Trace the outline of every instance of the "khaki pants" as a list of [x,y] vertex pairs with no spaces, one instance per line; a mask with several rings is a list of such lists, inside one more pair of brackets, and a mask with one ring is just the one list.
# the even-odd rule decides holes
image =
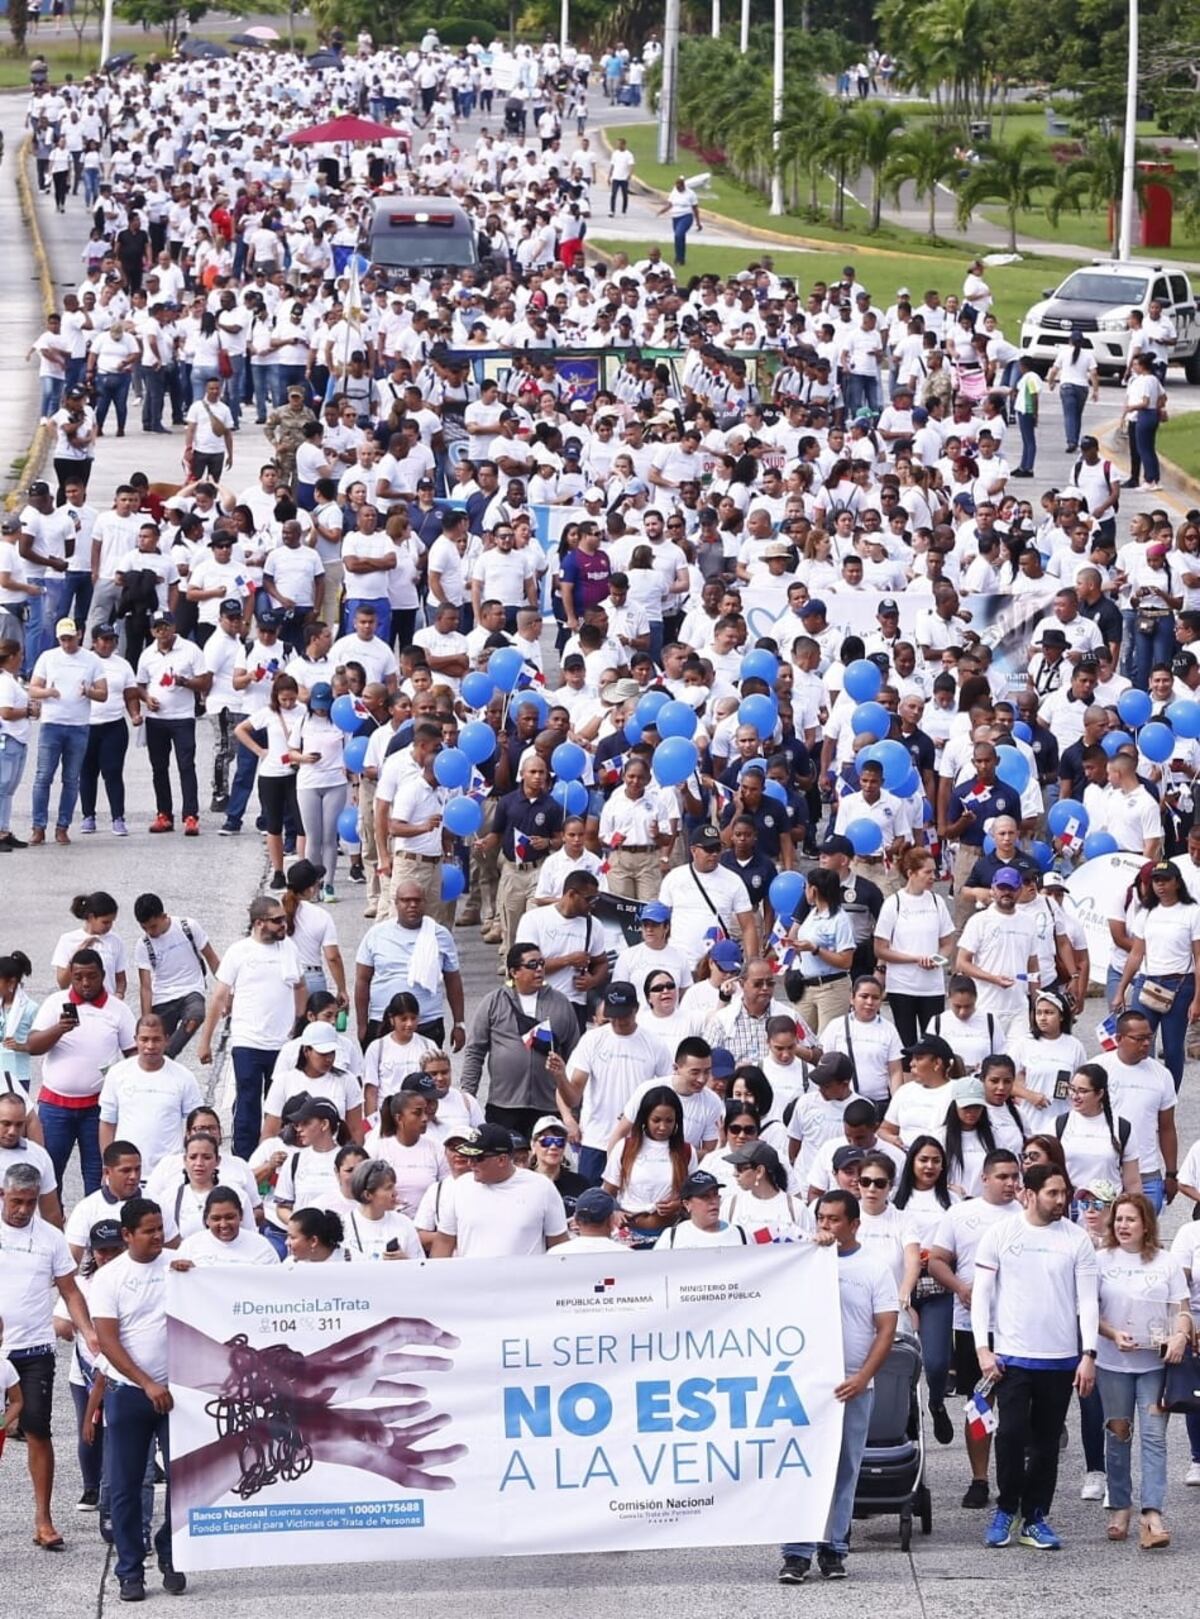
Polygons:
[[367,897],[369,902],[377,904],[380,897],[381,886],[378,868],[378,852],[375,833],[374,808],[377,782],[364,777],[360,780],[358,809],[359,813],[359,829],[364,867],[367,875]]
[[[484,927],[488,927],[497,916],[499,876],[499,849],[495,846],[482,850],[472,845],[470,860],[470,882],[468,896],[468,911],[479,913]],[[490,798],[484,802],[484,814],[478,835],[481,839],[489,835],[493,828],[496,811],[496,800]]]
[[395,897],[398,886],[408,883],[414,883],[421,888],[425,901],[425,913],[434,920],[449,928],[453,928],[455,904],[443,902],[441,896],[442,862],[398,851],[392,855],[392,874],[389,886],[389,915],[395,914]]
[[340,560],[329,560],[324,563],[323,591],[319,616],[323,622],[336,630],[340,622],[340,604],[344,574],[344,566]]
[[497,908],[503,935],[499,948],[500,958],[502,966],[509,950],[515,941],[521,918],[530,907],[538,880],[538,867],[522,869],[505,856],[501,856]]
[[953,884],[953,918],[956,931],[960,931],[977,907],[973,901],[964,897],[963,892],[968,876],[982,855],[982,848],[960,843],[955,855],[952,880]]
[[896,865],[889,866],[881,859],[867,859],[855,857],[850,864],[853,874],[877,885],[885,897],[898,891],[903,885],[903,879]]
[[609,857],[608,890],[615,895],[642,902],[657,899],[663,876],[658,849],[634,852],[619,847]]
[[798,1016],[819,1035],[827,1025],[850,1010],[851,988],[851,978],[847,975],[824,985],[817,980],[806,986],[803,994],[795,1006]]

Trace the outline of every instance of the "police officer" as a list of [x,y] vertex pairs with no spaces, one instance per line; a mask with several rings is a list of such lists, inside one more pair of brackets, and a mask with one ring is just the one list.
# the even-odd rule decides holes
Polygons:
[[531,753],[520,767],[520,788],[499,798],[492,832],[477,841],[477,849],[483,852],[498,845],[500,850],[500,876],[497,905],[502,932],[499,954],[501,970],[518,933],[520,921],[532,903],[541,863],[561,841],[563,811],[548,792],[549,772],[544,759]]

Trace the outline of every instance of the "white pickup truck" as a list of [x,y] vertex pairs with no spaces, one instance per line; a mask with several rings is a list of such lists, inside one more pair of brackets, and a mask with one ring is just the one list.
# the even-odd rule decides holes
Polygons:
[[1020,351],[1032,357],[1045,372],[1068,341],[1072,327],[1081,330],[1085,347],[1091,349],[1101,376],[1120,376],[1127,367],[1130,332],[1128,318],[1131,310],[1140,309],[1147,318],[1151,302],[1159,302],[1177,332],[1169,360],[1182,365],[1189,384],[1200,384],[1200,316],[1188,274],[1176,266],[1137,260],[1121,261],[1105,260],[1074,270],[1061,284],[1027,312],[1021,327]]

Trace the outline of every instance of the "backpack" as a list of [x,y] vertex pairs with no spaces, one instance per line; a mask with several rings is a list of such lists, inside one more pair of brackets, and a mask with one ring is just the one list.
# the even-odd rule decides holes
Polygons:
[[[198,946],[189,920],[182,917],[178,919],[180,927],[192,950],[200,967],[203,979],[207,974],[207,965]],[[144,939],[147,957],[152,973],[157,970],[158,963],[153,941],[148,935],[144,935]]]
[[[1131,1122],[1123,1117],[1119,1117],[1115,1120],[1117,1128],[1117,1138],[1119,1146],[1122,1161],[1131,1136]],[[1067,1123],[1071,1115],[1067,1112],[1059,1115],[1054,1122],[1055,1133],[1058,1139],[1062,1140]]]

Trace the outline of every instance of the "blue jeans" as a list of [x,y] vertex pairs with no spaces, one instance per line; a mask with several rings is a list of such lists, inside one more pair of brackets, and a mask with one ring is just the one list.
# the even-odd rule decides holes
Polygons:
[[1153,627],[1148,633],[1138,629],[1135,621],[1132,643],[1132,666],[1129,675],[1134,684],[1143,689],[1147,688],[1151,671],[1156,664],[1171,662],[1176,648],[1174,617],[1169,612],[1152,618]]
[[100,1111],[99,1104],[84,1108],[69,1108],[40,1099],[37,1104],[45,1148],[53,1163],[60,1193],[66,1168],[74,1147],[78,1144],[81,1172],[85,1194],[96,1191],[101,1184],[102,1168],[99,1134]]
[[93,593],[93,585],[90,573],[71,569],[65,576],[64,594],[60,609],[60,616],[71,616],[81,625],[86,624]]
[[128,400],[131,383],[130,372],[112,373],[98,373],[95,378],[96,396],[95,411],[98,429],[103,429],[110,405],[115,408],[118,430],[123,431],[126,425]]
[[35,829],[45,829],[48,823],[50,792],[54,776],[61,763],[62,777],[57,826],[63,829],[69,828],[76,807],[81,769],[87,746],[89,727],[52,722],[42,722],[39,733],[37,762],[32,801],[32,824]]
[[1143,1194],[1153,1206],[1157,1215],[1161,1215],[1165,1202],[1165,1188],[1164,1179],[1161,1174],[1149,1175],[1142,1173],[1142,1190]]
[[239,428],[244,395],[245,377],[247,362],[246,355],[229,355],[231,374],[225,381],[225,400],[229,407],[233,420],[233,426],[235,430]]
[[[820,1549],[843,1557],[848,1553],[855,1492],[867,1441],[875,1390],[870,1389],[843,1404],[843,1428],[833,1496],[827,1521],[825,1537]],[[784,1557],[802,1557],[812,1559],[818,1549],[813,1543],[786,1543],[780,1548]]]
[[1134,418],[1134,428],[1135,440],[1141,463],[1143,481],[1156,484],[1160,478],[1160,468],[1156,450],[1156,440],[1159,423],[1157,411],[1142,410],[1137,412]]
[[235,1076],[236,1088],[233,1116],[233,1152],[240,1157],[247,1158],[257,1145],[261,1133],[262,1103],[274,1069],[278,1051],[234,1046],[231,1053]]
[[119,1581],[144,1577],[145,1545],[143,1530],[143,1485],[148,1463],[156,1445],[161,1450],[167,1478],[163,1520],[153,1540],[159,1564],[171,1567],[171,1506],[168,1416],[158,1414],[141,1388],[110,1381],[104,1399],[108,1480],[111,1493],[112,1526],[116,1555],[115,1572]]
[[65,382],[65,378],[42,377],[40,381],[40,416],[49,417],[59,409]]
[[577,1173],[591,1186],[597,1186],[601,1184],[607,1156],[602,1149],[581,1146],[578,1151]]
[[1020,434],[1021,446],[1020,469],[1026,471],[1034,470],[1037,452],[1036,429],[1037,425],[1035,417],[1028,413],[1017,413],[1016,419]]
[[1104,1415],[1098,1389],[1094,1388],[1090,1395],[1078,1398],[1080,1425],[1080,1434],[1086,1472],[1101,1472],[1105,1471],[1104,1448]]
[[685,263],[686,255],[686,243],[687,235],[694,222],[694,216],[690,214],[674,216],[671,220],[674,240],[674,256],[676,265],[681,265]]
[[919,1333],[930,1406],[936,1407],[944,1404],[946,1385],[951,1356],[953,1329],[953,1294],[945,1293],[914,1299],[919,1325]]
[[271,406],[271,384],[274,367],[263,364],[251,364],[250,370],[256,422],[260,424],[265,423],[268,411]]
[[26,625],[26,654],[33,662],[39,654],[57,645],[54,630],[59,618],[63,616],[63,607],[69,588],[67,574],[48,571],[42,580],[43,595],[30,599],[30,610]]
[[225,813],[226,823],[240,827],[245,815],[255,783],[258,759],[256,754],[238,741],[234,778],[229,794]]
[[0,832],[10,831],[12,826],[12,811],[15,794],[23,776],[29,745],[6,735],[0,748]]
[[1073,384],[1062,384],[1059,389],[1067,449],[1072,450],[1077,449],[1082,430],[1083,414],[1089,391],[1085,385]]
[[[391,609],[387,598],[358,598],[347,592],[343,607],[342,632],[345,636],[352,632],[354,625],[354,615],[361,608],[372,608],[376,615],[376,636],[386,643],[390,640],[391,620]],[[351,581],[347,575],[347,585]]]
[[1150,980],[1175,990],[1175,998],[1169,1011],[1161,1014],[1141,1002],[1141,989],[1147,975],[1141,974],[1135,979],[1133,987],[1134,993],[1130,1009],[1139,1011],[1150,1024],[1152,1036],[1161,1033],[1162,1059],[1172,1074],[1176,1091],[1180,1089],[1185,1064],[1185,1042],[1188,1025],[1188,1010],[1195,993],[1195,978],[1194,974],[1178,975],[1157,975]]
[[1164,1372],[1158,1367],[1141,1373],[1112,1371],[1099,1367],[1096,1374],[1105,1420],[1105,1454],[1110,1508],[1120,1511],[1132,1506],[1132,1433],[1123,1439],[1111,1430],[1113,1422],[1135,1423],[1140,1437],[1140,1504],[1142,1512],[1163,1510],[1167,1483],[1167,1415],[1156,1408],[1163,1392]]

